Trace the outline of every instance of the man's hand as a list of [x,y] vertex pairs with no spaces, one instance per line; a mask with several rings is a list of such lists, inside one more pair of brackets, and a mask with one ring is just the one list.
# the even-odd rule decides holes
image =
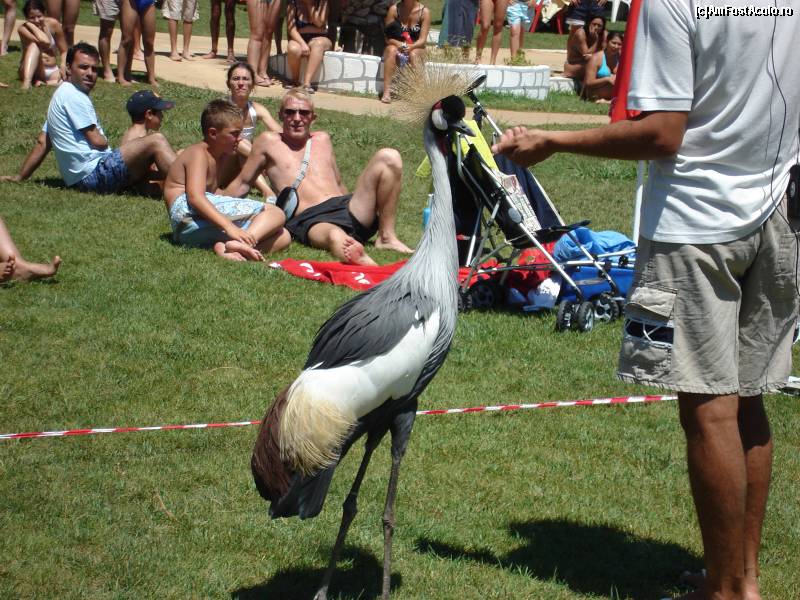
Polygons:
[[232,223],[230,226],[224,228],[223,230],[232,240],[241,242],[253,247],[256,245],[256,240],[248,233]]
[[540,130],[528,129],[518,126],[506,131],[492,148],[494,154],[500,153],[506,156],[516,163],[528,166],[544,161],[554,153],[554,149],[550,147],[547,136],[547,132]]

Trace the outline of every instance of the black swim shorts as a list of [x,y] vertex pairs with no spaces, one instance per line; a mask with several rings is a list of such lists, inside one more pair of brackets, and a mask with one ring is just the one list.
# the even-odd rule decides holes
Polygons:
[[363,225],[349,210],[349,204],[352,194],[343,196],[333,197],[319,204],[306,209],[300,213],[294,215],[285,225],[286,229],[290,232],[292,238],[305,245],[310,245],[308,238],[308,232],[311,227],[319,223],[329,223],[339,227],[364,245],[377,231],[377,219],[369,226]]

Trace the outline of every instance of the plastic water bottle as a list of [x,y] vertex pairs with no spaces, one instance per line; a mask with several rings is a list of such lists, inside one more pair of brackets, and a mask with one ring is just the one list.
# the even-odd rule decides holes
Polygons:
[[433,198],[433,193],[428,194],[427,206],[423,209],[423,230],[427,228],[430,218],[431,203]]

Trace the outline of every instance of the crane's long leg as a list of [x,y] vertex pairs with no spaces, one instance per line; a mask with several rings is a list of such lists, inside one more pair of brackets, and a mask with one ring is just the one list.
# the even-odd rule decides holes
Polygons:
[[357,474],[349,492],[343,504],[343,511],[341,523],[334,547],[331,553],[330,559],[319,588],[313,600],[327,600],[327,591],[335,569],[339,554],[350,526],[357,513],[357,498],[365,473],[373,452],[383,436],[368,435],[365,445],[365,452]]
[[392,545],[395,522],[394,507],[396,496],[400,465],[406,451],[415,416],[416,402],[413,409],[410,413],[399,414],[391,427],[392,439],[392,463],[383,518],[384,538],[384,558],[382,588],[382,600],[389,600],[392,556]]

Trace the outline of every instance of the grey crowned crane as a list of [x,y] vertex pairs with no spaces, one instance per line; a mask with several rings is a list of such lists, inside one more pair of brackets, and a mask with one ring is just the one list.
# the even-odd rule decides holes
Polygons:
[[318,331],[303,371],[276,399],[264,417],[252,456],[251,467],[259,494],[270,503],[270,517],[315,517],[321,510],[336,466],[356,440],[366,435],[364,456],[344,505],[341,526],[315,600],[324,600],[349,526],[357,511],[357,495],[373,452],[387,431],[391,433],[391,469],[383,518],[384,544],[382,599],[389,597],[394,510],[400,464],[406,450],[418,407],[418,397],[444,362],[454,334],[458,310],[458,263],[451,190],[447,174],[446,155],[453,130],[464,130],[465,103],[459,98],[470,86],[466,78],[429,68],[408,66],[395,87],[407,115],[424,121],[424,146],[432,165],[434,193],[429,224],[416,250],[405,266],[384,282],[344,303]]

